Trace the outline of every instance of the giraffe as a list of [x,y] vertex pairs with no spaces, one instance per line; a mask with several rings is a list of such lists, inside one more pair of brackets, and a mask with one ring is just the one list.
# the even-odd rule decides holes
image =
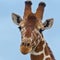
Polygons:
[[48,45],[48,44],[45,40],[43,35],[43,31],[52,27],[54,19],[53,21],[53,18],[48,19],[43,23],[42,21],[43,17],[44,9],[46,5],[44,2],[40,2],[38,7],[36,11],[36,13],[32,13],[31,8],[32,2],[30,0],[26,0],[28,1],[25,1],[25,7],[23,19],[17,14],[13,13],[12,14],[12,19],[15,24],[18,25],[19,30],[20,28],[21,33],[21,37],[22,39],[20,47],[20,52],[21,50],[22,54],[26,55],[26,54],[30,53],[31,60],[55,60],[55,57],[54,57],[52,52]]

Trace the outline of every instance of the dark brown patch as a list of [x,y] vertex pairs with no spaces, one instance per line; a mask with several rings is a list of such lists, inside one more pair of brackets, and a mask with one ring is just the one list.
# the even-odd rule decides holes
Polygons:
[[51,60],[51,58],[46,58],[46,60]]
[[37,47],[35,51],[38,52],[43,50],[43,47],[44,41],[41,41]]
[[50,54],[48,48],[46,44],[44,51],[45,49],[45,54],[46,56]]
[[44,56],[43,54],[39,55],[31,55],[31,60],[43,60]]
[[32,28],[33,27],[34,28],[36,24],[37,19],[36,18],[34,15],[35,14],[30,14],[27,19],[26,22],[25,26],[27,27],[31,27]]
[[52,59],[52,60],[56,60],[51,50],[48,45],[47,43],[47,47],[49,51],[50,55]]

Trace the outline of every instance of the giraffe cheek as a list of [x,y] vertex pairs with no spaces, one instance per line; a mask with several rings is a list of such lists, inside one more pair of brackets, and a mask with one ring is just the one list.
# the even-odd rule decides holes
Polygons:
[[32,49],[33,48],[24,47],[26,46],[21,46],[20,49],[21,53],[24,54],[24,55],[29,53]]

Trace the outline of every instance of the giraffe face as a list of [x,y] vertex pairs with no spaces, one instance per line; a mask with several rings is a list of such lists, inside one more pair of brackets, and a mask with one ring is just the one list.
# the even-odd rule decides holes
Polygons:
[[42,38],[42,31],[46,29],[46,28],[50,28],[52,26],[53,20],[54,19],[49,19],[45,21],[47,22],[42,23],[41,20],[38,20],[35,15],[36,14],[30,14],[27,18],[22,20],[20,16],[16,14],[13,13],[12,16],[13,22],[18,25],[21,32],[21,40],[22,38],[21,42],[20,51],[24,54],[26,54],[30,52],[35,49],[41,40]]
[[[37,26],[37,22],[39,21],[36,18],[34,15],[29,15],[28,18],[25,20],[25,22],[22,24],[23,21],[21,21],[21,23],[20,23],[20,30],[21,30],[22,43],[21,43],[20,49],[23,54],[26,54],[32,51],[32,50],[36,48],[36,45],[38,45],[38,44],[40,41],[42,35],[41,35],[42,30],[41,30],[42,28],[40,24],[40,28],[38,28],[39,25]],[[23,25],[23,26],[22,25]]]
[[22,42],[20,48],[21,52],[24,54],[26,54],[30,52],[34,49],[36,48],[36,47],[39,43],[42,37],[40,36],[42,36],[40,32],[38,32],[40,31],[36,29],[32,30],[31,29],[33,28],[30,27],[28,28],[24,28],[21,30]]

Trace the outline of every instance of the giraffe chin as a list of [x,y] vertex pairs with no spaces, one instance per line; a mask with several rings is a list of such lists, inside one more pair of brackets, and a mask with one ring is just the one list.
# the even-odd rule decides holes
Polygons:
[[20,50],[23,55],[29,54],[27,53],[31,52],[32,48],[23,46],[22,47],[21,45]]

